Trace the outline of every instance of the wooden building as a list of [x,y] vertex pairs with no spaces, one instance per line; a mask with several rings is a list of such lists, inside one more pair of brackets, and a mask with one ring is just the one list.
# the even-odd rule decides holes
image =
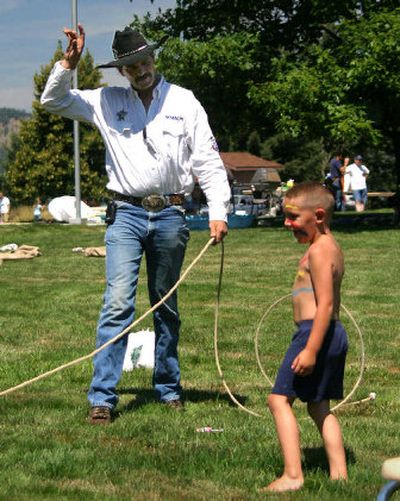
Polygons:
[[278,162],[267,160],[249,153],[247,152],[219,152],[229,176],[229,178],[240,184],[254,184],[254,185],[267,183],[276,184],[280,184],[281,180],[279,172],[284,166]]

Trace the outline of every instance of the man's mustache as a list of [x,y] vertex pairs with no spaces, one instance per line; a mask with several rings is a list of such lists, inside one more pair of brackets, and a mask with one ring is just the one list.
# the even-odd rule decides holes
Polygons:
[[136,78],[136,81],[139,82],[149,77],[151,77],[151,74],[149,73],[147,73],[143,75]]

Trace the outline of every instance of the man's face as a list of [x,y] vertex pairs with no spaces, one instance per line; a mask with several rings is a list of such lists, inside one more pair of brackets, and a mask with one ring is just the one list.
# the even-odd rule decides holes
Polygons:
[[315,236],[317,228],[317,220],[315,212],[312,209],[304,207],[301,199],[294,198],[292,199],[285,199],[284,204],[284,213],[285,217],[284,222],[284,226],[290,230],[291,230],[294,236],[299,243],[307,243],[312,242]]
[[156,77],[156,71],[154,61],[154,56],[148,55],[134,64],[127,66],[123,66],[121,70],[121,74],[125,76],[129,81],[134,88],[139,91],[144,90],[150,88],[154,85]]
[[360,167],[362,164],[362,160],[358,159],[355,159],[355,161],[356,165]]

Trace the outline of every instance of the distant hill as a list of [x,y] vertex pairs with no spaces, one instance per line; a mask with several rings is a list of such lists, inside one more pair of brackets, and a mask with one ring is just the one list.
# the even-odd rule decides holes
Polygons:
[[0,107],[0,123],[2,124],[6,124],[11,119],[22,119],[27,118],[31,115],[29,113],[23,110],[20,110],[12,108]]
[[11,145],[11,138],[13,134],[18,134],[21,126],[21,121],[30,117],[30,114],[22,110],[11,108],[0,107],[0,175],[4,169],[4,164],[6,157],[6,153],[5,148]]
[[11,108],[0,107],[0,148],[7,146],[9,146],[12,134],[16,134],[19,132],[21,121],[30,117],[30,114],[25,111]]

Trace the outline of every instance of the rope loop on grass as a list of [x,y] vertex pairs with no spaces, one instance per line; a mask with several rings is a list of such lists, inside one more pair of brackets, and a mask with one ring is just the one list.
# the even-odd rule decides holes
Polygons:
[[[223,385],[232,401],[242,410],[256,417],[266,417],[246,407],[239,402],[233,394],[224,377],[219,360],[218,339],[218,333],[219,313],[222,283],[224,256],[224,246],[222,241],[221,246],[221,262],[217,290],[217,294],[215,310],[214,329],[214,349],[216,366]],[[360,369],[358,377],[353,387],[346,397],[335,406],[331,408],[332,412],[337,410],[343,406],[355,405],[375,400],[376,394],[372,391],[368,397],[354,402],[348,402],[362,382],[365,366],[365,348],[363,336],[360,328],[353,316],[346,306],[341,303],[341,306],[352,322],[355,328],[359,338],[360,348]],[[258,366],[262,374],[272,388],[273,383],[266,373],[260,361],[259,346],[260,329],[263,322],[274,308],[287,298],[291,297],[291,292],[274,301],[267,309],[262,316],[257,328],[255,338],[255,352]]]
[[132,323],[120,333],[90,353],[84,356],[78,358],[46,372],[24,382],[0,392],[0,397],[4,396],[24,387],[43,379],[56,373],[90,359],[108,346],[129,333],[129,331],[160,306],[169,298],[183,281],[191,270],[203,256],[209,247],[214,241],[214,237],[212,237],[183,273],[175,284],[160,301],[148,310],[139,318]]
[[[358,377],[352,389],[338,404],[331,408],[332,412],[337,410],[341,407],[347,405],[353,405],[375,399],[376,395],[375,393],[370,393],[369,397],[354,402],[348,403],[348,402],[360,385],[362,380],[365,368],[365,348],[363,336],[359,326],[351,313],[345,305],[341,303],[341,307],[350,319],[354,326],[358,335],[360,347],[360,368]],[[276,300],[269,306],[262,316],[257,327],[254,341],[255,345],[255,353],[258,366],[263,376],[272,388],[273,384],[272,380],[267,375],[261,362],[259,350],[259,343],[261,326],[272,310],[283,301],[291,296],[291,294],[287,294]]]

